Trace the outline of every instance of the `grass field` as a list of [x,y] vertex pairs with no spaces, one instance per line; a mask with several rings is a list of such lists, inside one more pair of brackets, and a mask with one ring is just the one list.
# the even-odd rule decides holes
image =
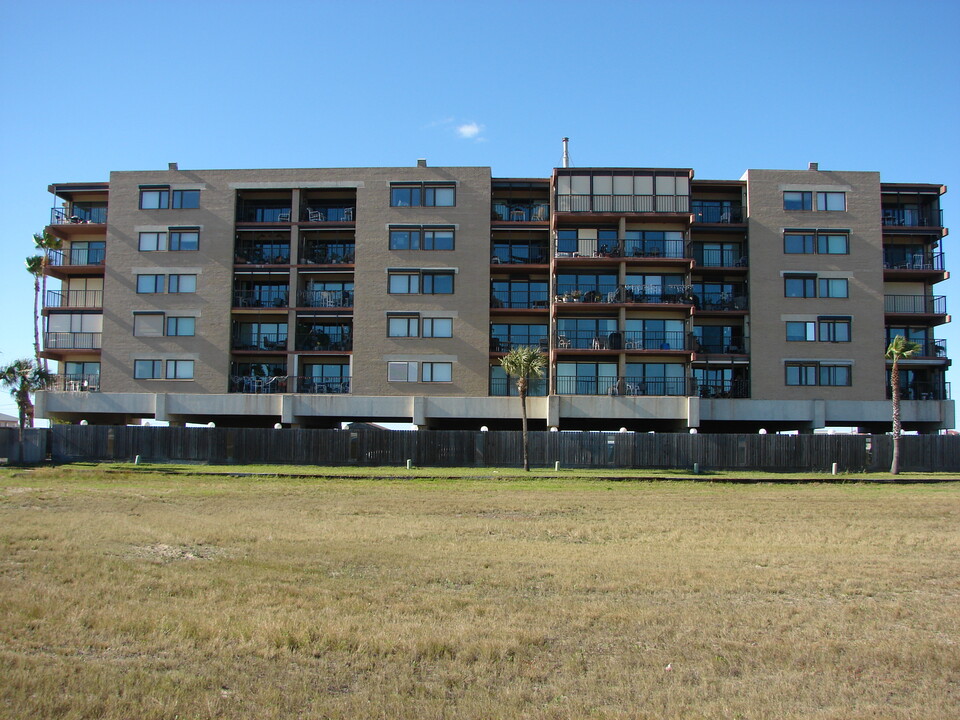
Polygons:
[[406,479],[213,475],[208,468],[175,468],[176,474],[126,466],[73,466],[30,470],[0,469],[0,717],[19,718],[844,718],[960,718],[960,484],[828,484],[613,481],[568,475],[506,480],[487,470],[483,476]]

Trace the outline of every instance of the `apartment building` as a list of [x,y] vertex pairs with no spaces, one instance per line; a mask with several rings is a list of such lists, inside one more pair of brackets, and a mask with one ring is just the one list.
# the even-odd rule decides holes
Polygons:
[[901,364],[904,427],[927,432],[954,426],[954,408],[944,374],[950,362],[935,329],[950,319],[934,286],[945,278],[940,185],[882,183],[877,172],[749,169],[740,180],[697,180],[690,168],[556,168],[548,178],[496,178],[487,167],[432,167],[420,160],[415,167],[263,170],[183,170],[112,172],[108,183],[68,183],[49,186],[57,201],[47,230],[64,241],[47,272],[61,284],[44,298],[44,355],[60,363],[56,382],[37,398],[38,417],[95,423],[134,423],[146,419],[237,426],[339,427],[342,421],[402,422],[430,428],[512,428],[520,419],[515,387],[498,362],[515,345],[539,346],[549,359],[547,376],[532,385],[528,411],[534,427],[647,431],[753,432],[851,426],[881,432],[891,424],[886,343],[898,333],[920,344],[921,352]]

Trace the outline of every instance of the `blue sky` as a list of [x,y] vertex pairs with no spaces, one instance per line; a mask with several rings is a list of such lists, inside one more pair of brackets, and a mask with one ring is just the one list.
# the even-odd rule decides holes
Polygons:
[[[54,202],[45,189],[52,182],[106,181],[110,170],[162,169],[175,160],[183,168],[315,167],[412,165],[422,156],[434,165],[489,165],[496,176],[546,176],[560,160],[560,137],[569,135],[574,166],[693,166],[697,178],[739,178],[747,168],[802,168],[816,160],[822,169],[877,170],[887,182],[940,182],[953,188],[943,202],[946,225],[960,226],[958,123],[960,3],[932,1],[914,6],[884,1],[780,2],[297,2],[291,1],[43,2],[0,0],[0,209],[6,222],[0,243],[8,262],[0,287],[5,314],[0,335],[0,363],[32,354],[32,282],[22,265]],[[954,314],[960,313],[957,280],[938,285]],[[960,329],[939,328],[952,356],[960,357]],[[949,236],[944,243],[948,268],[960,269]],[[12,399],[2,397],[0,412],[15,414]]]

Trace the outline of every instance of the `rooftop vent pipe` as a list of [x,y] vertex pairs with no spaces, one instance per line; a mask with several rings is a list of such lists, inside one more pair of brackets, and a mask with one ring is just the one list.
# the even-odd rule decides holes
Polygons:
[[569,168],[569,154],[568,149],[569,137],[563,137],[562,140],[563,151],[562,162],[562,168]]

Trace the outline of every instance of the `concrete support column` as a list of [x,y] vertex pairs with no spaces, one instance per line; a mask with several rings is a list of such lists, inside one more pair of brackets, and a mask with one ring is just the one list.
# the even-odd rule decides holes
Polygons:
[[812,416],[811,420],[813,428],[826,427],[826,404],[824,400],[814,400],[812,403]]
[[700,398],[696,396],[690,396],[686,398],[687,402],[686,414],[687,416],[687,428],[696,428],[700,426]]
[[280,410],[281,422],[285,424],[293,423],[295,418],[294,411],[294,396],[290,394],[284,394],[280,396]]
[[427,429],[426,418],[426,398],[422,396],[415,396],[410,398],[410,414],[412,424],[418,425],[418,429]]
[[154,418],[158,421],[168,421],[169,419],[167,412],[167,394],[154,394],[153,398],[154,400]]
[[547,416],[546,420],[547,427],[560,427],[560,397],[556,395],[549,395],[547,398]]

